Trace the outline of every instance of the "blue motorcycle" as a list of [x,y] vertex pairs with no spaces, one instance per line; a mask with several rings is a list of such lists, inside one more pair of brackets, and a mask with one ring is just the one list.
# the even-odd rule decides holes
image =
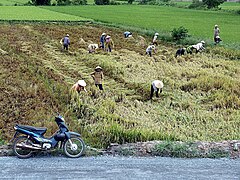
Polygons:
[[83,140],[80,138],[80,134],[79,134],[75,132],[70,132],[67,126],[66,126],[64,118],[60,115],[55,116],[55,122],[56,122],[59,128],[60,129],[49,138],[45,138],[44,135],[47,130],[47,128],[40,128],[29,126],[17,125],[16,124],[14,128],[16,132],[13,138],[14,141],[13,146],[13,151],[16,156],[20,158],[27,158],[31,157],[34,152],[41,151],[53,150],[59,147],[62,149],[67,157],[76,158],[80,157],[84,152],[85,148],[85,144]]

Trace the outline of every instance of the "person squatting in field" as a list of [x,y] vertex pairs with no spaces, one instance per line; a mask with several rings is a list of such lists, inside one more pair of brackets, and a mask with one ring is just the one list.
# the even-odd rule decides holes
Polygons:
[[67,33],[65,37],[61,39],[60,43],[63,44],[63,50],[68,50],[68,46],[70,45],[69,33],[68,35]]
[[152,52],[153,50],[155,54],[156,53],[155,46],[153,45],[149,45],[146,50],[146,54],[150,56],[151,58],[152,56]]
[[111,40],[111,36],[107,35],[106,38],[106,50],[107,52],[111,52],[112,50],[113,47],[114,49],[114,44],[112,38]]
[[126,31],[125,33],[124,31],[124,36],[125,38],[132,37],[132,33],[128,31]]
[[162,81],[158,80],[154,80],[151,85],[151,89],[150,98],[151,100],[155,91],[156,92],[156,96],[158,99],[159,95],[158,93],[160,89],[160,93],[162,93],[162,90],[164,85]]
[[102,84],[103,76],[103,72],[101,67],[99,66],[98,65],[95,69],[95,71],[90,74],[92,77],[95,83],[96,88],[98,86],[100,90],[103,90]]
[[175,58],[178,56],[181,56],[185,54],[186,48],[181,48],[176,51]]
[[95,49],[98,49],[98,44],[89,44],[88,49],[89,53],[93,53],[97,50]]
[[78,92],[79,94],[82,90],[83,91],[87,92],[86,88],[85,90],[86,84],[87,83],[83,80],[79,80],[78,82],[73,85],[71,89]]
[[157,39],[159,35],[159,33],[155,33],[152,41],[152,44],[156,46],[158,45]]
[[104,50],[105,48],[106,34],[107,33],[102,33],[101,37],[100,38],[100,46],[98,46]]

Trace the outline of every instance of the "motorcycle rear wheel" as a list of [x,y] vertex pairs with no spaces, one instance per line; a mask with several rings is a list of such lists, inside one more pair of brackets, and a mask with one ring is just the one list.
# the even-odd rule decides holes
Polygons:
[[77,158],[81,156],[84,152],[85,148],[85,144],[83,140],[81,138],[77,137],[71,137],[71,138],[67,140],[64,144],[63,148],[65,155],[71,158]]
[[32,143],[31,139],[30,141],[26,136],[21,136],[19,137],[14,141],[13,146],[13,151],[15,155],[19,158],[22,158],[23,159],[31,157],[33,152],[32,151],[31,149],[24,147],[24,145],[31,145]]

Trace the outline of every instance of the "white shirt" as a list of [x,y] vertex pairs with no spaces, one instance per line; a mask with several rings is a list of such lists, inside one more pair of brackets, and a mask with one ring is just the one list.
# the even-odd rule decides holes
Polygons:
[[153,45],[151,45],[147,47],[146,52],[150,52],[154,49],[156,49],[151,46]]
[[155,35],[153,39],[153,43],[154,42],[157,40],[158,36]]
[[204,50],[205,49],[202,43],[201,42],[197,44],[192,46],[194,48],[198,50],[199,51],[200,50]]

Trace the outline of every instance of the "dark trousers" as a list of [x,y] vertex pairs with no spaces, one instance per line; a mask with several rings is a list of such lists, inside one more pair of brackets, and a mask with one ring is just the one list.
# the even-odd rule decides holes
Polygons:
[[107,51],[110,52],[111,52],[111,45],[107,45],[107,49],[108,47]]
[[69,45],[65,44],[63,46],[64,51],[65,49],[68,50],[68,46]]
[[156,41],[152,43],[153,45],[158,46],[158,45],[157,41]]
[[102,84],[95,84],[96,88],[98,86],[100,90],[103,90]]
[[145,53],[150,56],[151,57],[152,57],[152,53],[153,52],[149,51]]
[[[151,90],[150,99],[152,99],[154,93],[154,89],[152,84],[151,86]],[[159,89],[157,87],[156,96],[157,97],[159,97],[159,93],[158,95]]]
[[100,44],[100,48],[104,49],[104,41],[101,41]]

